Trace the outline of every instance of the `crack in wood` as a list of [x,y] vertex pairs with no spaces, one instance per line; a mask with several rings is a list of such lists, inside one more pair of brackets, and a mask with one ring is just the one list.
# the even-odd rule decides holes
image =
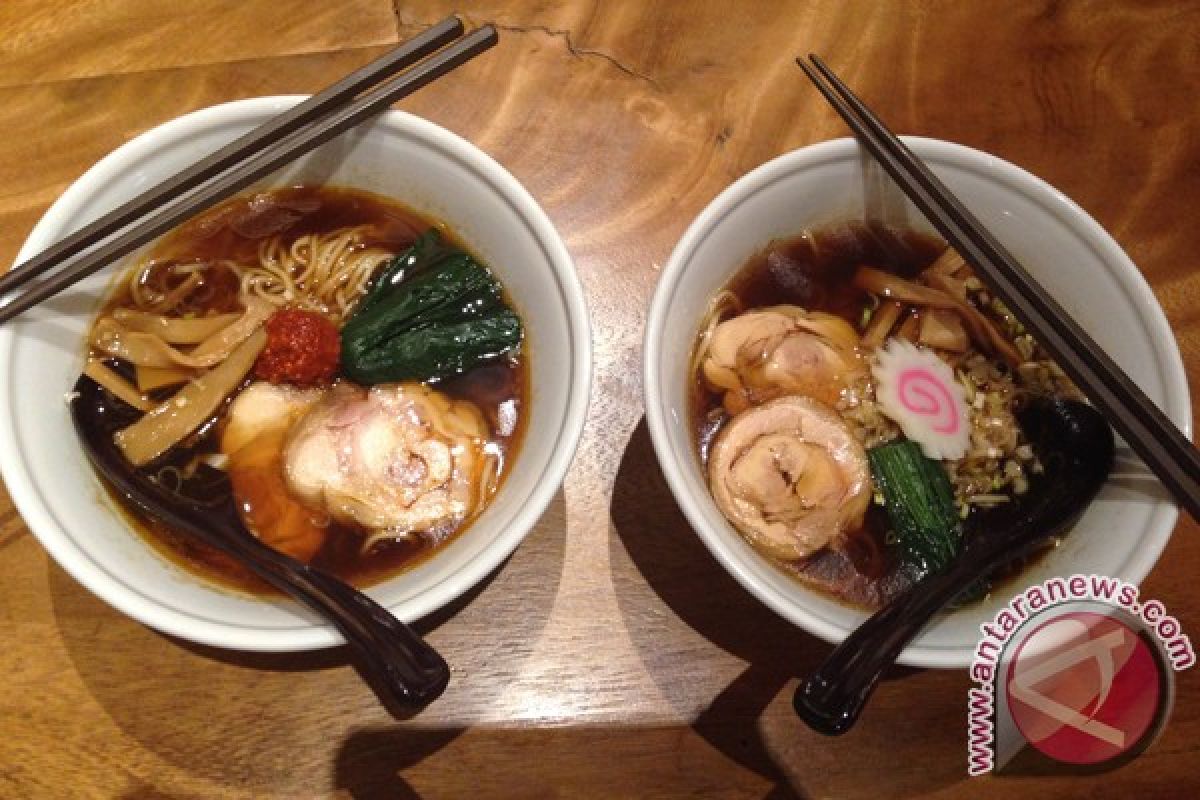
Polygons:
[[627,65],[614,56],[601,50],[580,47],[576,45],[569,29],[554,29],[547,26],[539,25],[518,26],[514,25],[502,25],[493,23],[498,30],[521,34],[539,32],[554,38],[558,38],[563,41],[569,53],[578,58],[597,57],[607,62],[625,74],[636,79],[647,83],[657,90],[661,89],[660,85],[654,78]]
[[[601,50],[577,46],[569,29],[557,29],[542,25],[506,25],[493,22],[492,25],[499,31],[517,34],[539,33],[562,40],[568,52],[573,56],[580,59],[591,57],[602,59],[628,76],[647,83],[657,90],[662,88],[654,78],[627,65],[615,56]],[[425,30],[433,24],[406,20],[402,12],[400,0],[393,0],[392,9],[398,38],[403,39],[411,35],[412,29]]]

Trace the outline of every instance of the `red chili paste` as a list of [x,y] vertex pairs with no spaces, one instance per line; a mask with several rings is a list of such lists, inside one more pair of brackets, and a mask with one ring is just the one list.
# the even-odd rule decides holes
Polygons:
[[297,309],[284,309],[273,314],[266,323],[267,342],[255,365],[255,377],[276,384],[286,383],[301,386],[312,386],[330,383],[338,371],[340,353],[340,338],[338,328],[325,317],[316,312]]

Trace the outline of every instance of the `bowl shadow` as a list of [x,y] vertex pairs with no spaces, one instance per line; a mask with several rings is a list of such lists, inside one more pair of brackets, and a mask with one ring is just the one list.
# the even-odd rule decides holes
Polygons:
[[[646,583],[684,623],[715,645],[759,669],[778,675],[783,681],[811,666],[830,649],[826,643],[796,628],[766,607],[740,586],[714,558],[691,527],[671,493],[657,461],[644,417],[629,439],[614,482],[611,512],[618,540]],[[618,585],[618,598],[624,605],[633,599],[634,586]]]
[[[636,623],[647,589],[657,595],[679,619],[718,648],[746,662],[745,669],[721,690],[693,720],[692,728],[722,753],[767,778],[788,780],[805,795],[810,787],[819,795],[829,783],[790,746],[774,741],[776,734],[795,742],[805,742],[834,752],[853,735],[831,740],[807,729],[791,710],[791,698],[798,679],[809,676],[832,650],[832,646],[784,620],[743,589],[713,557],[683,515],[664,478],[643,417],[629,439],[615,479],[611,511],[617,535],[612,548],[623,546],[644,583],[614,575],[619,603],[631,638],[660,689],[679,709],[689,708],[694,687],[678,679],[677,665],[661,657],[662,639]],[[908,691],[904,686],[946,682],[937,673],[897,665],[884,673],[881,689],[891,705]],[[962,777],[957,770],[930,770],[920,783],[925,791]],[[894,725],[900,716],[893,707],[871,721],[870,708],[859,726],[870,730],[865,736],[874,740],[878,722]],[[930,736],[940,750],[957,750],[960,730]],[[913,691],[914,719],[925,718],[918,701]],[[861,747],[847,744],[845,752],[861,759]],[[881,753],[884,764],[892,759]]]
[[51,561],[48,580],[55,618],[67,653],[81,681],[115,724],[142,747],[183,771],[217,782],[236,779],[240,786],[303,793],[327,780],[338,745],[362,725],[386,725],[403,735],[415,730],[426,730],[468,707],[487,662],[504,662],[510,670],[530,649],[514,648],[504,625],[495,625],[493,605],[518,593],[523,606],[522,631],[533,641],[548,622],[561,577],[565,539],[565,496],[560,488],[544,515],[508,560],[456,600],[412,625],[441,653],[451,667],[452,678],[446,693],[411,720],[395,721],[357,675],[346,646],[296,653],[242,652],[204,645],[159,633],[105,605]]
[[[357,731],[341,744],[334,770],[334,788],[355,800],[414,800],[423,796],[417,787],[426,782],[439,784],[436,796],[473,797],[578,797],[683,796],[670,788],[674,773],[692,771],[714,757],[706,745],[677,728],[585,728],[490,728],[466,730],[456,728],[410,731],[371,728]],[[502,762],[487,770],[439,770],[435,779],[426,775],[438,765],[421,766],[423,761],[461,737],[469,738],[473,754],[485,753]],[[762,794],[762,800],[797,800],[800,796],[785,783],[777,783]],[[534,753],[544,769],[531,768],[530,763],[510,756]],[[728,796],[717,787],[720,779],[714,778],[708,783],[707,796]],[[676,763],[660,763],[664,751],[673,753]],[[725,779],[739,784],[747,779],[731,776]],[[743,786],[736,796],[748,796]]]

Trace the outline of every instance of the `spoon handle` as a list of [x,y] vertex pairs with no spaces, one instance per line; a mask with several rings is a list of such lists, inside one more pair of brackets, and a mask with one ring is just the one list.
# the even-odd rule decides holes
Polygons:
[[867,620],[837,647],[815,673],[797,688],[793,703],[797,714],[818,732],[834,735],[843,733],[853,726],[884,671],[936,612],[974,583],[1067,531],[1097,494],[1111,470],[1114,453],[1113,434],[1103,416],[1085,404],[1073,401],[1037,399],[1028,401],[1017,413],[1018,421],[1044,462],[1058,464],[1057,475],[1029,493],[1021,502],[973,517],[977,526],[965,532],[961,552],[945,571],[927,576]]
[[106,407],[98,395],[101,388],[84,375],[77,383],[70,408],[87,455],[99,472],[137,509],[195,540],[224,552],[272,586],[312,609],[336,627],[356,656],[353,663],[392,715],[410,717],[441,695],[449,682],[450,672],[445,660],[408,626],[364,594],[334,576],[300,562],[268,546],[246,530],[231,499],[220,505],[199,507],[193,499],[173,494],[132,468],[113,443],[109,421],[98,419]]
[[950,602],[967,586],[990,573],[999,563],[1013,556],[1002,551],[959,559],[943,572],[929,576],[869,618],[832,651],[816,672],[797,688],[793,702],[796,713],[816,731],[830,735],[843,734],[853,726],[885,670],[935,613]]
[[326,618],[337,628],[356,655],[355,665],[391,713],[398,717],[408,717],[419,711],[441,695],[449,682],[450,670],[445,660],[410,627],[366,595],[336,577],[284,555],[251,537],[227,543],[239,551],[243,563],[262,578]]

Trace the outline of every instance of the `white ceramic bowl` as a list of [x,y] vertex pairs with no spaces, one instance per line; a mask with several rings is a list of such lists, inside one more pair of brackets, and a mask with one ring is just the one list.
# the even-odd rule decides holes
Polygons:
[[[773,240],[832,222],[868,218],[932,234],[933,228],[853,139],[840,139],[799,149],[772,160],[738,180],[714,200],[689,227],[665,266],[653,299],[645,335],[644,385],[649,429],[666,478],[689,522],[715,556],[747,590],[786,619],[829,642],[840,641],[867,616],[792,581],[749,546],[723,517],[709,495],[689,430],[687,364],[697,328],[710,299],[750,257]],[[1190,432],[1191,416],[1185,372],[1170,328],[1149,287],[1125,253],[1089,215],[1059,191],[1034,176],[994,156],[951,143],[908,137],[907,143],[1185,432]],[[1117,472],[1063,544],[1020,576],[1008,593],[998,591],[991,601],[942,615],[902,654],[901,661],[911,666],[966,667],[980,634],[979,629],[1016,591],[1050,576],[1097,573],[1139,582],[1155,563],[1174,527],[1178,511],[1121,442]]]
[[[513,176],[471,143],[429,122],[394,110],[331,142],[255,186],[320,182],[372,190],[448,222],[505,283],[526,325],[531,367],[531,423],[510,475],[490,506],[469,528],[426,563],[371,588],[369,594],[404,620],[413,621],[453,600],[500,565],[532,527],[561,485],[584,424],[590,380],[590,334],[584,297],[568,252],[543,210]],[[111,268],[69,292],[34,309],[0,330],[0,462],[9,492],[31,530],[64,569],[114,607],[160,631],[210,645],[257,651],[295,651],[336,645],[342,641],[336,631],[290,599],[260,600],[211,586],[162,558],[129,529],[114,509],[79,447],[64,400],[84,364],[84,332],[114,274]],[[18,264],[94,218],[298,102],[304,98],[291,96],[253,99],[208,108],[171,121],[135,138],[96,164],[63,194],[36,226],[17,258]]]

